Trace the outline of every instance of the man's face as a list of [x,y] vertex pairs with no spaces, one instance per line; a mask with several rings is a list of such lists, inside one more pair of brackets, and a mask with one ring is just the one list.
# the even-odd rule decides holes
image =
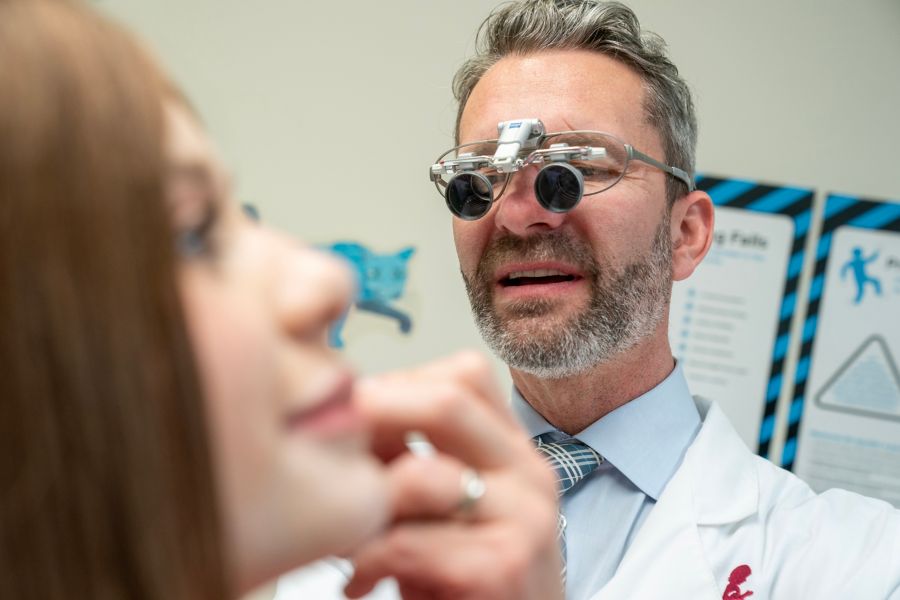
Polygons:
[[[550,213],[539,205],[532,191],[537,168],[531,167],[515,173],[505,191],[486,216],[476,221],[453,220],[454,238],[465,283],[479,328],[489,345],[510,366],[542,377],[555,378],[571,375],[610,360],[664,328],[671,285],[671,236],[664,173],[634,160],[623,179],[608,191],[585,197],[575,209],[566,213]],[[645,121],[643,82],[629,67],[596,52],[565,50],[504,58],[489,70],[473,90],[460,122],[460,143],[496,138],[498,122],[521,118],[541,118],[548,131],[589,130],[607,132],[660,160],[665,159],[658,132]]]

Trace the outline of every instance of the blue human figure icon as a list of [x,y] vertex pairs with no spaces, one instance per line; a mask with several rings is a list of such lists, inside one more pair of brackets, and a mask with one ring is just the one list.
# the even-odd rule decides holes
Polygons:
[[860,246],[855,246],[852,251],[853,257],[844,264],[841,270],[841,280],[845,279],[848,271],[852,271],[857,287],[857,294],[854,300],[854,304],[859,304],[864,295],[867,282],[872,285],[876,294],[881,296],[881,284],[879,279],[870,276],[866,271],[867,266],[878,258],[880,252],[876,251],[869,257],[863,257],[863,250]]

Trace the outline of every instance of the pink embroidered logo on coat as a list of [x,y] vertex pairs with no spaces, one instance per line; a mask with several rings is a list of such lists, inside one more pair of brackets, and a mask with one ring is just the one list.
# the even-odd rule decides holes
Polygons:
[[731,572],[729,577],[729,581],[722,596],[723,600],[741,600],[753,595],[752,591],[742,592],[740,587],[752,573],[751,568],[747,565],[740,565]]

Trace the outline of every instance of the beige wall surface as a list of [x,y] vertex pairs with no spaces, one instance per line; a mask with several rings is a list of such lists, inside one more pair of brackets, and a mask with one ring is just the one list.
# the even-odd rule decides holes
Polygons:
[[[471,321],[450,237],[450,216],[425,174],[437,154],[450,147],[455,109],[449,86],[454,69],[472,52],[475,28],[497,2],[486,0],[429,1],[419,0],[308,2],[281,0],[94,0],[97,5],[124,21],[150,44],[196,104],[236,177],[239,199],[259,205],[264,221],[313,243],[358,239],[378,251],[391,252],[411,244],[419,249],[411,262],[408,292],[399,304],[412,313],[415,324],[410,337],[398,336],[392,321],[368,315],[352,315],[347,326],[348,356],[364,373],[410,364],[463,347],[483,347]],[[854,3],[831,0],[682,0],[636,0],[631,3],[646,27],[666,37],[673,57],[696,93],[700,125],[698,169],[703,172],[888,199],[900,199],[900,0],[864,0]]]

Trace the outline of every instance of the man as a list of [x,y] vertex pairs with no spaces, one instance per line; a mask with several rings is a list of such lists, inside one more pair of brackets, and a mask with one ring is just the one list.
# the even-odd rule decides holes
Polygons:
[[[569,489],[561,496],[567,598],[760,598],[900,598],[900,514],[887,504],[836,490],[816,497],[802,481],[749,453],[717,407],[693,399],[668,343],[668,308],[672,281],[686,279],[706,255],[713,231],[713,206],[706,193],[694,190],[682,172],[693,173],[696,124],[690,93],[657,36],[642,31],[633,13],[621,4],[591,1],[528,0],[502,6],[481,26],[478,53],[457,71],[453,88],[459,104],[456,133],[459,149],[433,168],[434,178],[446,191],[461,270],[477,324],[486,342],[509,366],[514,384],[513,409],[529,431],[556,461]],[[582,156],[569,161],[582,172],[583,199],[560,206],[545,198],[551,154],[535,160],[534,148],[550,152],[556,140],[603,147],[596,165]],[[525,142],[520,168],[511,170],[499,160],[509,128],[526,126],[539,118],[537,132],[602,131],[610,136],[578,133]],[[501,122],[500,144],[474,143],[497,138]],[[610,163],[624,172],[609,175]],[[623,151],[621,141],[640,152]],[[476,158],[497,152],[492,160]]]
[[688,278],[706,254],[712,239],[713,209],[710,197],[692,187],[696,125],[690,94],[658,37],[642,31],[633,13],[623,5],[593,1],[525,0],[500,6],[480,29],[478,54],[462,66],[453,81],[459,106],[456,133],[458,148],[431,168],[453,214],[453,231],[461,269],[477,324],[489,346],[509,365],[514,385],[512,410],[561,473],[560,534],[565,562],[566,597],[572,600],[691,598],[900,598],[900,515],[887,504],[838,491],[816,496],[798,479],[750,453],[715,405],[693,399],[667,340],[668,307],[672,281]]

